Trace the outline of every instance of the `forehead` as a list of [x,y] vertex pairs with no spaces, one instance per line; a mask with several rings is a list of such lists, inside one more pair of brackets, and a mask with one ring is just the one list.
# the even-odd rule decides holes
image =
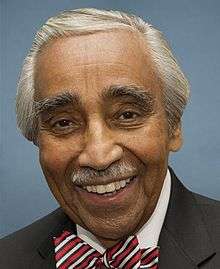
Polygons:
[[159,80],[156,74],[153,63],[151,59],[149,50],[145,41],[142,36],[138,33],[126,30],[113,30],[115,31],[100,32],[92,34],[62,38],[52,41],[44,47],[38,56],[35,68],[35,79],[36,99],[40,99],[46,97],[55,95],[65,90],[74,89],[80,95],[95,94],[112,85],[135,85],[147,88],[152,88],[154,89],[159,87]]

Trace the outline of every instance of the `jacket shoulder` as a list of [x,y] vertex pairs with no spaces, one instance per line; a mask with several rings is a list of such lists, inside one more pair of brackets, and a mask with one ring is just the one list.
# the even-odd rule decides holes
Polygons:
[[[14,265],[19,265],[21,269],[23,264],[24,266],[30,258],[34,256],[38,247],[48,234],[51,233],[54,228],[55,227],[65,222],[67,217],[61,209],[57,209],[48,215],[39,220],[36,221],[30,225],[18,231],[7,236],[0,240],[0,251],[1,255],[0,262],[0,267],[8,265],[13,264],[13,262],[10,257],[9,252],[13,256],[13,260],[16,260],[16,264],[15,262]],[[11,268],[10,266],[6,268]]]
[[203,221],[205,222],[209,235],[216,249],[220,250],[220,205],[220,201],[215,200],[198,194],[193,193],[195,199],[198,206],[201,211],[203,217]]
[[196,200],[199,205],[207,205],[216,207],[220,207],[220,201],[210,198],[207,197],[200,194],[194,193],[193,194]]

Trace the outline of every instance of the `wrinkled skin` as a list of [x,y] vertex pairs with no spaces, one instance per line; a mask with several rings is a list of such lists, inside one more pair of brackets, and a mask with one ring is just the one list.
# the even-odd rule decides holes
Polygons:
[[[162,99],[162,91],[163,85],[157,75],[145,42],[139,34],[126,30],[115,30],[87,35],[59,39],[51,42],[45,46],[39,56],[36,65],[35,82],[36,94],[34,100],[38,101],[58,95],[67,90],[80,96],[81,104],[66,105],[49,113],[45,113],[39,117],[39,125],[38,142],[41,166],[50,188],[57,200],[72,220],[92,232],[107,247],[112,245],[122,238],[137,231],[150,217],[156,205],[167,170],[169,151],[177,151],[181,145],[181,131],[178,127],[170,138],[169,136],[166,116]],[[121,196],[107,197],[103,196],[97,200],[80,188],[76,187],[71,180],[71,174],[75,169],[92,168],[96,170],[104,170],[125,161],[134,168],[133,172],[136,178],[129,188],[125,187]],[[134,107],[131,100],[128,105],[124,98],[114,99],[102,98],[100,93],[112,85],[133,85],[147,89],[154,98],[153,114],[144,113],[140,107]],[[96,178],[96,184],[103,184],[104,179]],[[120,107],[119,117],[115,117],[115,110],[117,113]],[[126,116],[126,110],[133,111]]]

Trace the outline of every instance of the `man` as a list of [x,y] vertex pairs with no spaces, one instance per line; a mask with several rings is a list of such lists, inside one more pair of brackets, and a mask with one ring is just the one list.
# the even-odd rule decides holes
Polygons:
[[180,269],[193,268],[220,268],[220,203],[193,193],[188,190],[181,184],[168,164],[169,153],[178,151],[182,146],[181,117],[189,95],[188,83],[161,33],[137,17],[117,11],[104,11],[93,9],[82,9],[63,12],[49,19],[37,34],[31,50],[24,63],[18,87],[17,104],[17,113],[18,125],[26,138],[34,142],[39,148],[40,163],[46,179],[53,194],[61,206],[58,210],[24,229],[1,240],[0,268],[155,268],[176,268]]

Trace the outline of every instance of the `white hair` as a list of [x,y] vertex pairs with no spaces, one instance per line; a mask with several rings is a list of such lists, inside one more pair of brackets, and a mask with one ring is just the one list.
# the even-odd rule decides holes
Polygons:
[[172,53],[170,48],[162,33],[144,21],[139,17],[122,12],[116,11],[108,11],[89,8],[87,9],[80,9],[64,11],[55,16],[50,18],[40,29],[37,33],[33,42],[32,47],[24,61],[18,84],[18,88],[16,101],[17,123],[19,128],[24,136],[31,141],[36,142],[37,131],[37,120],[34,108],[34,95],[35,91],[34,82],[34,69],[37,56],[43,45],[54,39],[71,36],[87,34],[101,31],[105,31],[115,29],[130,29],[139,32],[144,36],[147,45],[146,49],[150,50],[150,54],[154,63],[157,72],[164,85],[163,91],[169,129],[171,134],[180,121],[189,96],[189,84]]

